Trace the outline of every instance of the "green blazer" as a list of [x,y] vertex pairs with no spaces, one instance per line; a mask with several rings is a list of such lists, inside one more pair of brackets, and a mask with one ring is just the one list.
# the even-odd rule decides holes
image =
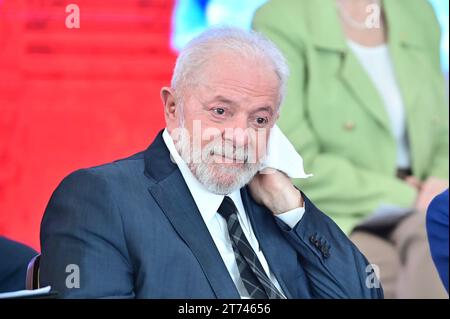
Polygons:
[[[304,158],[306,171],[315,174],[310,179],[294,181],[322,210],[326,212],[347,232],[382,203],[412,208],[417,195],[415,189],[396,177],[396,144],[391,131],[389,120],[380,96],[363,68],[348,47],[341,25],[334,0],[272,0],[258,9],[254,17],[253,28],[263,33],[281,49],[288,61],[291,73],[288,83],[288,91],[282,107],[278,124]],[[426,0],[387,0],[383,2],[388,30],[388,44],[405,107],[413,173],[420,181],[432,176],[448,179],[449,152],[448,131],[448,109],[444,78],[441,72],[439,54],[440,30],[432,8]]]

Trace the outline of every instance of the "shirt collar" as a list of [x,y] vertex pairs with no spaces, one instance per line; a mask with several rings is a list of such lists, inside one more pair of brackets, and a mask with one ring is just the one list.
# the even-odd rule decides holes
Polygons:
[[208,223],[214,218],[224,198],[224,195],[215,194],[211,192],[203,186],[193,174],[186,163],[181,157],[176,149],[174,142],[166,128],[162,135],[164,141],[171,155],[171,159],[176,163],[185,181],[196,204],[205,222]]

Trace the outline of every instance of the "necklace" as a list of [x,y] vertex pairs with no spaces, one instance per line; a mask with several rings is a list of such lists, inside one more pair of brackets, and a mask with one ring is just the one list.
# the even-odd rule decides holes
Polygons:
[[[367,26],[367,25],[366,21],[358,21],[353,18],[345,9],[341,2],[340,1],[336,1],[336,5],[339,10],[340,15],[343,19],[350,27],[361,30],[368,29],[372,27]],[[371,4],[377,5],[379,9],[380,7],[380,0],[373,0]]]

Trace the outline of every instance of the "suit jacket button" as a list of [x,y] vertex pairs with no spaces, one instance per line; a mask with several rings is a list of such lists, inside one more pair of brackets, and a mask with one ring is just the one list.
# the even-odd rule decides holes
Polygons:
[[348,122],[345,122],[343,126],[346,131],[350,131],[354,129],[356,125],[355,122],[351,121],[346,121]]
[[321,247],[321,251],[324,258],[328,258],[330,256],[329,251],[329,247],[328,245],[324,245]]

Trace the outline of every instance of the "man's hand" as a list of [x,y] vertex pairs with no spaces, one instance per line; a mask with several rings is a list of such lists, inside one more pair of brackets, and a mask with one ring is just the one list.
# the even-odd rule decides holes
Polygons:
[[445,190],[449,185],[448,181],[446,180],[435,177],[430,177],[422,184],[416,203],[416,207],[419,211],[424,212],[426,211],[432,199],[437,195]]
[[256,175],[249,184],[250,193],[256,202],[265,206],[275,215],[281,214],[296,208],[303,206],[303,199],[300,192],[293,185],[289,177],[277,170],[266,168],[263,172]]

